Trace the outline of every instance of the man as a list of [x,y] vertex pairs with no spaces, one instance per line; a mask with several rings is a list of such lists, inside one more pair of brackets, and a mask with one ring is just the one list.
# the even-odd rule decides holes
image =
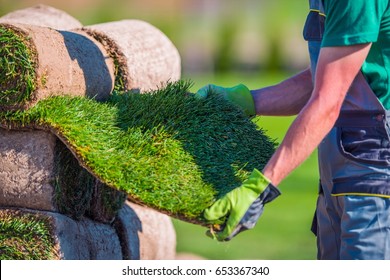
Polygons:
[[263,211],[264,205],[277,197],[279,193],[276,187],[286,176],[298,166],[318,147],[320,175],[320,189],[313,229],[317,235],[318,259],[390,259],[390,114],[388,110],[390,106],[390,0],[310,0],[310,10],[304,29],[304,37],[308,42],[311,64],[310,68],[274,86],[250,91],[243,84],[233,88],[226,88],[210,85],[199,90],[196,96],[205,97],[209,90],[215,91],[239,106],[249,115],[289,115],[298,114],[282,142],[262,172],[255,170],[240,188],[234,190],[213,204],[205,213],[205,218],[211,222],[227,216],[222,230],[212,233],[219,240],[229,240],[241,231],[253,227]]

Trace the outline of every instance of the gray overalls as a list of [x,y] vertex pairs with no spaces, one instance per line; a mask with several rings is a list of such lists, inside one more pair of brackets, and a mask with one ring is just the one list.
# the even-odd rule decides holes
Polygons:
[[[390,112],[385,110],[361,72],[360,72],[347,94],[338,119],[334,127],[321,143],[318,149],[320,176],[320,189],[313,229],[317,236],[318,259],[390,259],[390,142],[389,131]],[[311,68],[314,78],[321,44],[325,21],[325,13],[321,0],[310,0],[310,11],[304,29],[304,37],[308,42],[311,64]]]

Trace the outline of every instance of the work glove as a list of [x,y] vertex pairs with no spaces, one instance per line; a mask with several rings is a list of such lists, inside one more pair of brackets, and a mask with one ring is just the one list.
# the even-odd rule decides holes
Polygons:
[[255,106],[253,98],[249,89],[245,85],[241,84],[233,87],[227,88],[209,84],[199,89],[195,95],[195,97],[200,98],[207,98],[208,94],[211,92],[215,93],[221,96],[226,100],[240,107],[244,112],[248,116],[252,116],[256,114]]
[[224,223],[220,229],[211,228],[207,233],[208,236],[215,238],[220,241],[228,241],[241,232],[253,228],[262,214],[266,203],[270,202],[281,194],[277,188],[273,186],[270,182],[261,172],[256,169],[254,169],[248,179],[244,181],[241,186],[231,191],[223,197],[215,202],[212,206],[204,211],[204,218],[212,223],[220,220],[224,218],[226,219]]

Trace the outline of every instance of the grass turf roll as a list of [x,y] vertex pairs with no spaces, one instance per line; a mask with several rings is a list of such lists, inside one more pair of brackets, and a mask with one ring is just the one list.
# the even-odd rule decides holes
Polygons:
[[69,30],[82,27],[81,23],[70,15],[63,11],[43,4],[41,4],[30,7],[13,11],[0,17],[0,22],[11,23],[18,23],[30,25],[35,25],[39,26],[48,27],[59,30]]
[[176,48],[165,34],[149,23],[139,20],[122,20],[120,21],[110,22],[87,26],[82,29],[104,45],[107,52],[111,54],[115,62],[116,68],[116,77],[115,88],[118,90],[134,90],[147,91],[154,90],[169,81],[173,82],[179,80],[181,75],[181,63],[180,56]]
[[203,225],[202,212],[219,197],[239,186],[254,168],[262,169],[274,151],[275,143],[237,108],[213,94],[207,99],[199,100],[187,93],[192,83],[182,81],[168,84],[156,90],[140,94],[127,93],[114,95],[108,102],[100,103],[87,98],[59,96],[40,101],[37,105],[26,111],[1,113],[1,123],[3,127],[21,128],[25,127],[47,129],[53,132],[65,143],[83,166],[103,183],[126,193],[129,199],[185,221]]
[[33,213],[24,213],[21,211],[0,209],[0,260],[41,260],[56,259],[58,258],[57,249],[55,245],[55,241],[52,235],[52,223],[48,217]]
[[82,32],[59,31],[49,28],[30,25],[1,23],[0,25],[0,110],[11,110],[24,109],[33,105],[39,100],[50,96],[67,94],[77,96],[86,96],[100,100],[106,100],[110,96],[114,83],[114,67],[113,62],[99,43],[91,37]]
[[0,97],[0,107],[7,107],[16,104],[22,104],[31,98],[32,94],[36,87],[35,77],[35,72],[37,61],[33,59],[35,51],[34,47],[28,39],[26,35],[22,30],[14,29],[7,25],[0,25]]

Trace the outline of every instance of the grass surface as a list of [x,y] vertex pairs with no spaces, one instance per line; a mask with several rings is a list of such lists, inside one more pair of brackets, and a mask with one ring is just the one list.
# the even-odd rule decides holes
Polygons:
[[9,28],[5,25],[0,25],[0,105],[4,108],[11,108],[16,105],[23,105],[25,101],[30,99],[35,88],[35,67],[31,49],[29,49],[27,39],[20,33],[15,30]]
[[[255,228],[240,234],[228,242],[221,243],[206,237],[204,228],[177,220],[173,220],[177,235],[177,252],[189,252],[203,257],[207,259],[250,259],[303,260],[316,258],[316,244],[314,235],[310,232],[311,222],[314,214],[318,185],[318,176],[317,157],[315,152],[311,157],[278,186],[283,194],[265,207],[264,213]],[[242,82],[252,89],[266,86],[276,83],[289,76],[289,73],[263,73],[256,75],[249,75],[232,73],[227,75],[207,76],[190,76],[194,83],[192,92],[208,83],[213,83],[223,86],[233,86]],[[266,134],[280,142],[283,138],[294,117],[261,117],[261,127],[265,130]]]
[[84,166],[104,183],[128,194],[131,199],[178,218],[196,223],[203,223],[202,214],[203,210],[211,205],[216,198],[239,186],[254,168],[262,169],[274,149],[274,143],[250,120],[238,109],[218,96],[212,95],[206,99],[200,100],[187,93],[191,83],[181,81],[149,93],[114,95],[108,103],[100,103],[86,98],[54,97],[40,102],[30,110],[14,112],[4,112],[0,115],[3,126],[16,128],[35,127],[50,129],[68,144]]
[[0,260],[42,260],[55,259],[55,243],[50,232],[50,223],[47,218],[44,218],[34,214],[23,214],[19,212],[2,210],[0,213]]

